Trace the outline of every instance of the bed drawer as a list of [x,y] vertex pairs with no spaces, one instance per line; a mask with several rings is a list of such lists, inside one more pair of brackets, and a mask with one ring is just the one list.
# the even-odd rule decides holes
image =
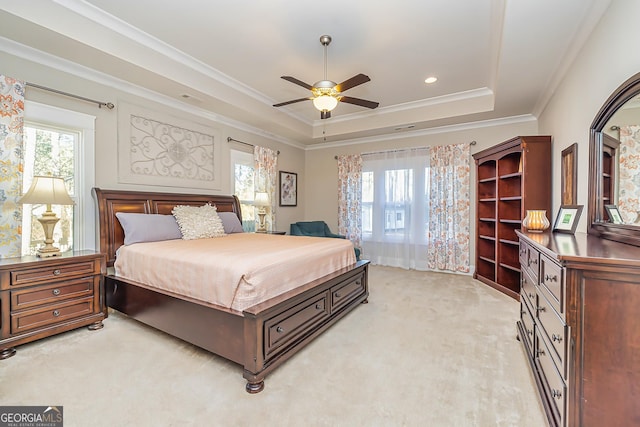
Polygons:
[[56,302],[73,298],[80,298],[94,295],[94,283],[97,279],[93,277],[86,278],[76,279],[61,283],[43,286],[33,287],[11,291],[11,310],[20,310],[32,307]]
[[11,315],[11,334],[18,334],[32,330],[50,326],[94,313],[94,301],[93,297],[80,299],[67,301],[60,303],[18,312]]
[[328,293],[324,292],[294,306],[273,318],[265,322],[265,357],[270,357],[282,350],[291,342],[302,336],[307,332],[312,329],[314,325],[326,319],[329,315],[328,304]]
[[101,268],[98,260],[88,260],[86,261],[69,263],[65,264],[59,264],[52,266],[46,266],[27,269],[17,269],[11,272],[11,280],[10,287],[25,286],[30,286],[42,282],[57,281],[70,278],[96,275],[101,273]]
[[331,313],[339,309],[339,308],[353,300],[365,292],[365,287],[363,277],[361,274],[344,283],[342,283],[331,288]]

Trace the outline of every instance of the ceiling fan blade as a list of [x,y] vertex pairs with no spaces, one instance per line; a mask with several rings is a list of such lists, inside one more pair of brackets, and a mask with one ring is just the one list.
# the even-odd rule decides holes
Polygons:
[[347,96],[341,96],[339,101],[343,102],[368,108],[373,109],[377,108],[379,105],[379,103],[358,98],[355,98]]
[[281,78],[290,82],[298,85],[310,90],[312,89],[312,86],[300,80],[290,76],[281,76]]
[[367,75],[361,73],[335,86],[335,89],[339,92],[343,92],[349,89],[367,82],[371,80]]
[[313,98],[307,97],[305,98],[301,98],[284,102],[272,105],[275,107],[279,107],[294,103],[295,103],[307,100],[311,100]]

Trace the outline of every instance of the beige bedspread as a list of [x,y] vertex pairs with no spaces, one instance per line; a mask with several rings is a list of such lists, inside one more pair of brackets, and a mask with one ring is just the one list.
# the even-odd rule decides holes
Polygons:
[[235,233],[223,237],[194,240],[172,240],[157,242],[139,243],[119,248],[115,264],[116,275],[160,289],[219,305],[239,311],[347,266],[356,262],[353,246],[349,240],[342,239],[299,236],[288,236],[246,233]]

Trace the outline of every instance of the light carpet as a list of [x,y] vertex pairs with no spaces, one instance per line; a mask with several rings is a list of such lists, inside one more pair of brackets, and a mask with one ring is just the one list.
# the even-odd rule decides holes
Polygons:
[[539,427],[547,424],[521,344],[515,337],[520,303],[468,276],[426,272],[371,266],[369,278],[370,302],[360,306],[266,378],[264,391],[253,396],[245,392],[242,367],[144,325],[113,311],[99,332],[84,328],[18,347],[16,356],[0,362],[0,405],[63,405],[65,427],[80,426],[498,426]]

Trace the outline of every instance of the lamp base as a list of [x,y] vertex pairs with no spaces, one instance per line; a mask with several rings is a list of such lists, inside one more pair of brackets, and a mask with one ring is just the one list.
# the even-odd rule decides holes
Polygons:
[[48,248],[44,247],[37,250],[36,256],[43,258],[53,257],[57,256],[61,256],[62,254],[58,248],[52,246],[52,248]]

